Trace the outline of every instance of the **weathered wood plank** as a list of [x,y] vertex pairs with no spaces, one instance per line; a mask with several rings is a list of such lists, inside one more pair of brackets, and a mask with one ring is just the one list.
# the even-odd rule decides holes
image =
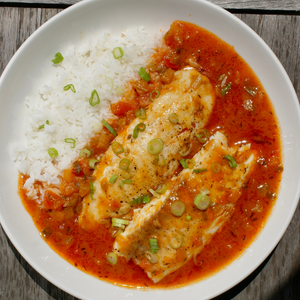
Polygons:
[[[218,5],[226,9],[235,9],[260,10],[283,11],[300,11],[300,0],[206,0]],[[6,4],[13,3],[32,4],[39,5],[72,5],[83,0],[0,0],[0,3],[8,3]]]
[[[300,213],[300,206],[298,206],[296,213],[285,235],[271,256],[252,274],[243,282],[224,294],[214,300],[232,299],[236,300],[269,299],[282,300],[299,299],[300,291]],[[11,299],[15,300],[32,299],[46,300],[59,299],[74,300],[75,298],[55,287],[30,267],[7,239],[4,233],[0,228],[0,299]],[[255,30],[268,44],[278,57],[287,71],[298,95],[300,98],[300,82],[299,78],[300,70],[300,16],[290,16],[242,14],[236,15]],[[0,75],[14,53],[33,31],[47,20],[60,11],[59,9],[21,8],[0,7]]]

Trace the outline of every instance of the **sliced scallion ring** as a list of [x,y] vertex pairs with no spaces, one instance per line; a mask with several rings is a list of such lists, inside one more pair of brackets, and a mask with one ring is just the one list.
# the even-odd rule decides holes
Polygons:
[[95,133],[100,133],[101,132],[103,128],[103,124],[97,123],[99,124],[95,124],[93,127],[94,134]]
[[184,237],[182,233],[180,231],[176,230],[176,232],[173,232],[169,241],[170,246],[174,249],[178,249],[183,246]]
[[186,159],[185,161],[189,169],[193,169],[193,168],[195,165],[196,164],[194,160],[190,159]]
[[149,239],[150,249],[151,253],[157,253],[157,251],[161,248],[159,248],[157,239],[155,238],[151,238]]
[[189,168],[189,167],[185,159],[181,159],[180,162],[183,168],[185,169]]
[[201,169],[194,169],[193,172],[198,174],[198,173],[202,172],[206,172],[208,170],[205,168]]
[[68,91],[70,88],[72,92],[75,93],[76,93],[76,92],[75,88],[73,84],[69,84],[63,87],[64,91]]
[[236,160],[230,155],[225,155],[223,158],[228,160],[229,166],[232,168],[236,168],[237,166]]
[[[157,98],[159,97],[160,93],[160,91],[158,90],[155,90],[151,91],[150,95],[150,99],[152,102]],[[155,97],[153,99],[153,93],[155,93]]]
[[214,162],[212,165],[212,169],[214,173],[219,173],[220,172],[222,168],[221,164]]
[[109,182],[109,183],[114,184],[117,180],[119,176],[116,174],[114,174],[110,177]]
[[178,217],[182,216],[185,211],[186,207],[185,209],[185,205],[182,201],[176,200],[178,201],[174,201],[171,206],[171,212],[173,215]]
[[60,52],[58,52],[55,54],[55,58],[52,60],[53,64],[57,64],[62,62],[64,58]]
[[187,215],[186,218],[187,221],[190,221],[191,220],[191,216],[189,215]]
[[138,132],[141,131],[141,132],[145,131],[146,127],[147,126],[143,123],[139,123],[139,125],[138,123],[134,129],[133,134],[133,138],[135,138],[135,140],[138,136]]
[[111,253],[108,253],[106,257],[108,262],[112,265],[116,265],[118,260],[118,259],[117,255],[113,252],[109,252]]
[[121,87],[117,87],[116,92],[117,96],[120,96],[124,94],[125,92],[123,88]]
[[200,194],[197,195],[194,199],[194,203],[198,209],[203,210],[207,209],[209,207],[210,203],[210,197],[205,194],[200,193]]
[[99,161],[95,159],[90,159],[89,162],[89,166],[91,169],[95,169],[95,164]]
[[119,154],[124,152],[124,148],[122,147],[120,143],[116,142],[114,142],[111,144],[112,150],[113,150],[115,154]]
[[97,91],[95,89],[91,92],[91,96],[89,100],[89,104],[93,107],[98,104],[100,103],[100,98]]
[[119,227],[124,229],[126,224],[127,226],[129,223],[129,221],[128,220],[116,218],[112,218],[112,226],[115,227]]
[[93,201],[94,200],[93,195],[95,191],[95,187],[93,183],[94,182],[89,182],[90,186],[90,197]]
[[125,180],[130,179],[131,175],[131,171],[129,168],[125,170],[122,170],[121,176],[125,179]]
[[105,81],[106,79],[107,84],[111,86],[111,90],[112,90],[114,86],[114,82],[112,78],[105,76]]
[[142,120],[146,120],[147,118],[146,110],[144,108],[140,108],[142,109],[137,110],[135,114],[136,116],[137,117]]
[[202,129],[197,132],[199,133],[196,133],[196,136],[200,142],[200,143],[204,143],[203,144],[207,142],[209,140],[210,134],[208,130],[206,129]]
[[150,195],[143,195],[145,196],[141,196],[133,200],[130,204],[130,205],[134,205],[143,204],[150,203],[151,200]]
[[126,180],[123,180],[123,183],[126,184],[131,184],[134,182],[130,179]]
[[159,184],[156,190],[157,193],[160,194],[164,194],[167,190],[168,189],[167,185],[163,183],[164,184]]
[[58,157],[58,155],[59,155],[57,150],[54,148],[50,148],[46,151],[48,151],[48,153],[53,160],[55,158]]
[[164,166],[166,165],[166,161],[164,157],[161,158],[159,155],[156,155],[154,159],[154,164],[157,166]]
[[201,194],[210,194],[210,191],[205,187],[203,187],[200,191]]
[[173,113],[169,115],[168,118],[171,123],[176,124],[179,122],[179,119],[176,113]]
[[147,72],[143,67],[141,67],[138,72],[141,78],[147,82],[149,82],[151,78],[149,74]]
[[124,56],[124,51],[121,47],[117,47],[113,49],[113,55],[115,59],[118,59]]
[[149,261],[150,262],[153,264],[157,263],[159,261],[159,257],[156,253],[152,253],[149,251],[145,251],[145,256]]
[[148,142],[147,149],[147,151],[151,154],[155,155],[160,153],[162,150],[164,146],[164,142],[160,138],[156,138]]
[[159,198],[160,198],[160,196],[157,192],[150,188],[149,191],[154,197]]
[[67,138],[64,140],[67,144],[68,143],[72,144],[71,148],[75,148],[76,142],[76,140],[72,138]]
[[119,162],[119,167],[123,170],[127,170],[129,166],[130,162],[128,159],[125,158],[123,159]]
[[91,154],[91,150],[90,152],[88,149],[84,149],[80,151],[79,156],[80,156],[84,158],[89,158]]
[[101,121],[102,123],[109,131],[111,133],[115,136],[117,136],[117,134],[113,128],[109,125],[105,119],[104,119]]

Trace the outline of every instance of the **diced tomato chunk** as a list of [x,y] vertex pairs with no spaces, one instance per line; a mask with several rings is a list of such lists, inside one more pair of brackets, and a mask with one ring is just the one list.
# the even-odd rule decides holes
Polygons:
[[43,205],[45,209],[54,209],[56,210],[61,208],[64,202],[64,200],[59,195],[54,192],[50,190],[46,190],[44,196],[44,200]]

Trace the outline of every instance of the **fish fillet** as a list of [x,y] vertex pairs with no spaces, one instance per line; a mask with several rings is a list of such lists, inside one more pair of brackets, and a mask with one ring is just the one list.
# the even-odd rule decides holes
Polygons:
[[[209,119],[215,100],[214,90],[208,78],[191,68],[176,72],[174,81],[162,89],[160,95],[148,108],[146,120],[135,119],[114,141],[119,143],[124,149],[123,153],[115,154],[111,145],[101,160],[94,173],[96,180],[94,184],[95,188],[92,200],[89,194],[83,201],[83,209],[79,221],[83,228],[94,222],[100,222],[107,218],[124,215],[131,210],[129,203],[142,195],[149,194],[149,189],[156,186],[174,173],[179,166],[180,152],[185,151],[190,146],[196,130],[203,128]],[[164,143],[163,149],[159,156],[159,162],[165,161],[165,166],[157,166],[154,162],[155,156],[148,153],[147,148],[148,142],[159,137]],[[121,188],[122,176],[122,170],[119,166],[120,160],[125,158],[130,161],[129,169],[131,173],[132,184],[125,184]],[[139,133],[137,138],[133,138],[134,127],[142,121],[146,126],[145,131]],[[179,121],[176,125],[167,119],[172,113],[176,113]],[[113,174],[118,175],[118,180],[114,184],[108,183]]]
[[[247,180],[247,176],[255,159],[255,155],[251,150],[250,144],[232,148],[228,147],[226,137],[221,133],[217,132],[209,141],[193,158],[196,164],[193,169],[208,169],[197,174],[190,169],[184,169],[173,181],[173,188],[167,191],[164,195],[154,199],[143,207],[135,210],[133,219],[122,234],[117,237],[114,244],[114,250],[117,255],[125,257],[127,260],[132,259],[144,269],[150,279],[156,283],[172,272],[178,269],[195,256],[232,215],[234,210],[234,205],[240,196],[242,187]],[[210,193],[211,205],[204,211],[199,210],[193,203],[195,196],[206,188]],[[157,253],[159,259],[157,263],[152,263],[144,256],[150,251],[149,238],[157,238],[159,249]],[[186,212],[178,218],[171,213],[171,204],[177,200],[185,202]],[[229,166],[228,160],[224,159],[225,154],[236,158],[237,167],[233,168]],[[212,168],[213,163],[218,163],[220,167],[220,172],[215,173]],[[180,247],[174,249],[174,239],[183,243]],[[187,215],[191,216],[190,220],[185,219]]]

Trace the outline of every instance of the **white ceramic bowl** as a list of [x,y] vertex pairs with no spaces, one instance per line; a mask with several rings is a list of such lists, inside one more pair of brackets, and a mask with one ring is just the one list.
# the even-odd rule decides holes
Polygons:
[[[32,267],[48,280],[65,291],[81,299],[171,299],[176,300],[187,299],[207,299],[221,294],[241,281],[260,265],[277,244],[284,233],[294,213],[299,197],[300,169],[295,167],[300,165],[300,121],[298,100],[288,76],[276,57],[264,42],[246,25],[228,12],[206,1],[194,0],[86,0],[67,9],[53,18],[36,31],[20,48],[3,73],[0,83],[0,136],[1,140],[0,159],[0,198],[0,221],[6,233],[16,248]],[[30,91],[38,79],[46,76],[45,60],[49,60],[66,41],[77,43],[81,32],[94,28],[108,28],[117,33],[124,29],[144,25],[149,32],[154,32],[158,29],[167,30],[174,20],[182,20],[194,23],[207,29],[235,47],[237,51],[252,68],[260,80],[272,101],[281,124],[284,156],[284,172],[279,197],[267,224],[253,244],[247,249],[243,255],[224,270],[207,279],[184,288],[172,290],[153,290],[146,292],[118,287],[101,281],[80,271],[61,258],[42,240],[29,215],[24,208],[17,193],[17,172],[10,156],[10,145],[21,138],[22,118],[17,114],[23,110],[24,98]]]

